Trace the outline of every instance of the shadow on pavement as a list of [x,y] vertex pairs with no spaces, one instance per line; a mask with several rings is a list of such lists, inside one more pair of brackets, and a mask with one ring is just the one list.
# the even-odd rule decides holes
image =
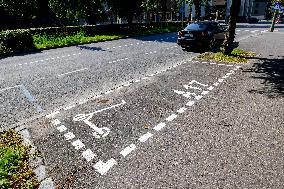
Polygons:
[[76,47],[80,49],[80,50],[84,50],[97,51],[106,51],[104,50],[100,47],[94,47],[85,45],[81,45]]
[[261,63],[255,63],[251,69],[245,70],[243,71],[246,72],[253,72],[258,74],[256,76],[252,76],[252,78],[258,79],[262,79],[263,81],[263,87],[259,89],[250,90],[249,92],[254,93],[264,94],[271,98],[283,97],[284,95],[284,58],[283,56],[278,59],[260,58],[255,58],[261,61]]

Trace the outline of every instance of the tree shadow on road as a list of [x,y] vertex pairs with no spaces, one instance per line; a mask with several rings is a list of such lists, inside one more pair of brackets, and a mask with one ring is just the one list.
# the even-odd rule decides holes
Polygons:
[[262,84],[265,85],[261,88],[248,91],[252,93],[264,94],[271,98],[284,97],[284,57],[279,55],[277,59],[261,58],[254,58],[260,61],[259,62],[254,64],[251,69],[244,70],[244,72],[253,72],[257,74],[253,76],[251,77],[255,79],[259,79],[263,80]]
[[100,47],[95,47],[84,45],[80,45],[76,47],[80,49],[80,50],[84,50],[97,51],[106,51],[104,50]]

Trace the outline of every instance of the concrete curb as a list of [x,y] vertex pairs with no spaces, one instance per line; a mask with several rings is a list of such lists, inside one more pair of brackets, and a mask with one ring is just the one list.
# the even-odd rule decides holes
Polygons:
[[[47,176],[46,171],[46,166],[44,165],[44,161],[43,157],[32,157],[29,159],[29,163],[37,178],[40,184],[39,187],[41,189],[56,189],[55,185],[51,178]],[[32,146],[30,153],[31,154],[37,153],[36,152],[36,148],[33,144],[31,140],[31,136],[29,132],[26,128],[22,127],[18,127],[14,129],[17,132],[21,135],[23,139],[23,143],[26,145],[28,145]]]

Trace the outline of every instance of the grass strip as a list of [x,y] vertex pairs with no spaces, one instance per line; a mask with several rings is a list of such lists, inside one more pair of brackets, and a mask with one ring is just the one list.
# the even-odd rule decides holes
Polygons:
[[146,35],[150,34],[161,33],[169,32],[177,30],[173,28],[166,28],[164,29],[153,29],[129,34],[119,35],[102,35],[88,36],[85,32],[81,31],[75,34],[66,36],[67,35],[52,35],[40,34],[42,35],[37,34],[33,35],[33,39],[36,49],[42,49],[67,46],[94,42],[98,42],[107,40],[124,38],[128,36]]
[[29,166],[29,154],[31,147],[29,146],[25,146],[22,139],[20,135],[13,130],[8,130],[8,131],[0,135],[0,189],[5,188],[23,189],[21,188],[29,189],[38,188],[39,184],[33,172]]
[[230,55],[227,55],[222,52],[215,52],[217,53],[211,52],[206,52],[199,55],[197,57],[198,60],[213,60],[223,62],[233,62],[242,63],[246,63],[250,60],[249,59],[255,56],[255,53],[251,52],[247,52],[241,49],[237,48],[235,48],[231,53]]

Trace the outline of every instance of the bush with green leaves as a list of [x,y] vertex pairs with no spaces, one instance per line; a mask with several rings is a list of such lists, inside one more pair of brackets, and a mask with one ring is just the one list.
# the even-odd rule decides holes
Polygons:
[[19,134],[12,130],[10,130],[0,135],[0,189],[12,188],[19,189],[23,188],[32,189],[38,187],[38,182],[33,172],[29,166],[29,158],[30,146],[24,146],[22,139]]
[[1,31],[0,34],[0,54],[7,54],[17,52],[23,52],[35,49],[35,47],[33,41],[32,35],[29,29],[19,29],[17,30],[11,30]]

